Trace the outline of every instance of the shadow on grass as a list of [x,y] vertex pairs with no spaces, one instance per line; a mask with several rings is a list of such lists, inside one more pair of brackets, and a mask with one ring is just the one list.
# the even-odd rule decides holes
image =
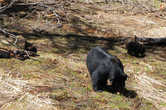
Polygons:
[[[106,49],[109,49],[114,50],[115,45],[118,46],[125,44],[128,39],[131,39],[128,37],[118,37],[104,38],[101,36],[90,36],[86,35],[70,34],[71,33],[67,34],[63,35],[64,34],[50,33],[44,30],[37,31],[35,30],[34,32],[30,33],[23,32],[19,33],[12,33],[16,35],[21,35],[25,38],[31,40],[36,40],[44,38],[45,39],[49,39],[49,42],[51,42],[51,48],[56,48],[56,52],[55,50],[54,53],[59,54],[63,54],[68,55],[73,53],[80,52],[80,50],[84,50],[82,51],[86,53],[92,48],[98,46],[100,46]],[[151,57],[154,54],[158,56],[159,56],[160,60],[165,61],[165,57],[162,57],[163,54],[163,56],[166,54],[165,49],[166,51],[166,47],[165,45],[159,46],[161,45],[155,45],[147,46],[146,44],[146,51],[145,56],[146,57],[151,54],[152,54]],[[145,57],[140,57],[140,58],[144,58]],[[158,53],[153,53],[156,52]],[[63,39],[65,40],[62,40]]]
[[[88,30],[90,30],[103,33],[101,28],[86,21],[81,20],[79,17],[73,15],[75,14],[74,11],[69,20],[71,27],[67,29],[69,30],[69,31],[73,29],[75,30],[75,33],[78,33],[83,35],[73,34],[66,34],[64,35],[60,34],[47,32],[49,31],[49,29],[45,30],[41,30],[49,27],[45,26],[47,27],[39,27],[35,29],[31,28],[29,33],[27,33],[26,28],[22,24],[14,23],[12,23],[16,25],[12,25],[6,26],[9,28],[10,26],[10,29],[15,29],[17,33],[14,34],[19,35],[21,35],[27,39],[38,39],[45,38],[49,39],[52,44],[53,48],[55,48],[58,50],[54,51],[54,52],[58,54],[66,54],[66,55],[80,51],[80,49],[84,50],[84,52],[86,52],[90,50],[90,48],[97,46],[101,46],[108,49],[114,49],[114,45],[124,44],[125,42],[128,38],[125,37],[125,38],[115,33],[113,29],[111,29],[107,32],[112,36],[116,36],[115,37],[107,38],[103,38],[103,36],[98,36],[97,38],[97,33],[96,36],[88,36]],[[30,18],[37,19],[37,11],[45,11],[45,15],[48,12],[44,10],[46,8],[41,6],[29,4],[30,5],[15,5],[12,7],[6,10],[3,14],[5,14],[15,17],[11,14],[13,14],[19,18]],[[160,38],[159,40],[156,40],[155,44],[155,45],[154,45],[150,44],[150,49],[148,47],[147,50],[152,50],[150,51],[157,50],[156,47],[156,43],[160,42]],[[161,56],[160,58],[165,61],[165,58],[162,57],[165,56],[165,50],[162,54],[162,56],[159,54],[157,55]],[[163,40],[162,45],[163,43],[164,49],[166,46],[166,40]],[[59,38],[65,38],[65,43],[59,40]],[[88,28],[84,29],[81,27],[84,26]],[[149,39],[150,42],[153,39]],[[89,14],[87,13],[82,13],[85,14]],[[65,17],[60,17],[63,18],[67,18]],[[150,53],[149,51],[146,53]],[[58,27],[57,30],[59,29]],[[93,32],[94,33],[95,35],[95,32]]]
[[69,54],[77,52],[81,50],[81,49],[85,51],[85,52],[89,51],[92,47],[99,46],[100,46],[106,49],[114,49],[114,45],[118,43],[119,44],[120,44],[122,39],[118,38],[105,38],[94,36],[81,35],[73,34],[65,34],[67,35],[58,34],[54,33],[52,34],[45,32],[41,32],[37,33],[13,33],[17,35],[22,35],[23,37],[27,39],[36,40],[40,39],[45,38],[49,39],[49,43],[50,41],[51,43],[52,48],[56,48],[58,50],[54,51],[54,52],[58,54],[62,54],[67,53]]
[[[56,53],[62,54],[65,53],[71,54],[69,53],[74,53],[82,49],[85,51],[87,51],[91,48],[97,46],[102,46],[105,48],[112,49],[114,44],[119,40],[115,35],[116,38],[104,38],[101,36],[97,37],[97,35],[95,36],[88,36],[88,34],[87,29],[101,31],[100,27],[99,29],[88,22],[84,21],[83,21],[78,17],[74,16],[74,12],[71,16],[69,21],[71,25],[71,28],[74,29],[76,34],[64,34],[66,35],[59,34],[52,32],[47,32],[51,29],[42,29],[45,28],[49,28],[46,26],[40,27],[33,29],[35,28],[31,28],[30,31],[27,32],[27,30],[20,22],[19,26],[18,23],[13,23],[7,27],[14,28],[16,31],[12,33],[16,35],[21,35],[25,38],[27,39],[31,39],[35,40],[45,38],[50,40],[51,44],[52,47],[57,49]],[[17,5],[13,7],[15,8],[10,8],[7,10],[6,11],[7,15],[12,13],[13,14],[19,14],[16,16],[19,16],[20,18],[29,19],[26,17],[34,18],[32,19],[37,19],[35,12],[40,11],[44,11],[46,15],[47,13],[47,11],[43,10],[46,8],[36,5],[29,5],[23,6]],[[86,29],[82,29],[82,26],[86,26],[88,28]],[[61,40],[58,39],[64,38],[65,39],[65,43]],[[24,12],[24,14],[20,14],[19,12]],[[111,33],[113,33],[113,31],[108,32]],[[78,35],[78,34],[82,34],[83,35]],[[31,14],[33,13],[33,15],[32,16]],[[28,15],[30,14],[31,15],[31,16]],[[57,30],[59,29],[58,27]]]
[[[137,94],[134,90],[129,90],[125,88],[123,90],[119,92],[120,94],[128,98],[134,98],[138,95]],[[112,86],[108,86],[107,84],[107,87],[103,90],[113,94],[117,94],[118,92],[113,89]]]

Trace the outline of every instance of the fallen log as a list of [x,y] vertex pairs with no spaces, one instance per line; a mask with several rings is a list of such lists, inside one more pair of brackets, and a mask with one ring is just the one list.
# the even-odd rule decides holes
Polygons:
[[135,36],[134,38],[129,38],[125,41],[128,41],[125,43],[127,51],[128,54],[132,56],[139,57],[144,57],[145,55],[146,50],[150,47],[151,48],[154,46],[166,46],[166,38],[143,38]]
[[165,45],[166,47],[166,37],[164,38],[145,38],[137,37],[137,39],[136,37],[137,41],[141,42],[145,45],[160,45],[158,46],[162,45]]

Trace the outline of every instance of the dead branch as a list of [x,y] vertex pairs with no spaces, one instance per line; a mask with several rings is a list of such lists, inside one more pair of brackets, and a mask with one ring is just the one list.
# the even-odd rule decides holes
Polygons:
[[7,5],[2,6],[0,9],[0,13],[4,12],[5,10],[13,6],[13,4],[18,0],[5,0],[7,1],[4,0],[4,2],[7,2]]
[[0,32],[4,34],[4,35],[12,38],[13,40],[14,38],[14,43],[13,43],[8,40],[7,41],[12,45],[16,46],[17,40],[17,39],[16,35],[13,34],[9,32],[5,29],[2,29],[0,26]]
[[17,47],[15,48],[19,50],[10,50],[2,48],[0,48],[0,58],[9,58],[14,57],[21,60],[25,60],[30,58],[30,56],[38,56],[37,53],[37,48],[32,44],[28,42],[21,36],[17,36],[9,32],[5,29],[2,29],[0,26],[0,32],[4,34],[6,36],[8,36],[12,38],[13,40],[14,38],[14,42],[8,40],[8,38],[6,38],[7,42],[11,45],[15,47]]

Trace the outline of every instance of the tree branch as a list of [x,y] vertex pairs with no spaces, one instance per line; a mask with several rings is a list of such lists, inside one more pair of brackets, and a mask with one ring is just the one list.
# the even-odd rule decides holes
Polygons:
[[5,10],[11,7],[12,7],[12,5],[18,0],[9,0],[9,4],[6,5],[0,8],[0,13],[4,12]]

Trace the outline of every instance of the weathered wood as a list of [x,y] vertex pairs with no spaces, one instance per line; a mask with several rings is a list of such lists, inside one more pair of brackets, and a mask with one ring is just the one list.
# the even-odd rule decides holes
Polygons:
[[164,38],[143,38],[137,37],[137,41],[141,42],[145,45],[166,45],[166,37]]
[[165,45],[166,47],[166,37],[159,38],[155,37],[157,38],[144,37],[140,37],[134,36],[136,37],[125,37],[115,38],[115,40],[114,41],[118,43],[125,44],[131,41],[135,41],[135,40],[140,43],[144,45],[148,45],[155,46]]
[[126,42],[125,43],[128,54],[132,55],[130,56],[140,57],[144,57],[145,55],[146,50],[150,47],[152,48],[154,46],[166,46],[166,38],[143,38],[135,36],[134,38],[128,38],[122,41]]

